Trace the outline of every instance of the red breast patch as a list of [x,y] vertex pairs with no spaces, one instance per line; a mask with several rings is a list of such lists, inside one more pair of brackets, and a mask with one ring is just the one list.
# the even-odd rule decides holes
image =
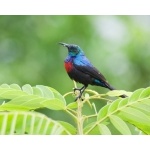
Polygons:
[[72,67],[72,62],[65,62],[64,65],[67,72],[70,72],[72,70],[73,66]]

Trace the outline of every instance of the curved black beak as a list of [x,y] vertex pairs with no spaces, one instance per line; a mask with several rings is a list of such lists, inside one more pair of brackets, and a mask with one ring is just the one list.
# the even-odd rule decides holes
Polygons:
[[62,42],[59,42],[59,44],[64,45],[62,46],[68,47],[70,45]]

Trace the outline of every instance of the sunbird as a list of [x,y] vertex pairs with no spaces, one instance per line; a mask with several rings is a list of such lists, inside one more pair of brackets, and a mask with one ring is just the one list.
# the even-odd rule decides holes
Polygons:
[[[115,90],[115,88],[110,85],[106,79],[92,64],[85,55],[83,51],[78,45],[72,44],[68,44],[61,42],[58,43],[64,46],[68,49],[68,55],[64,61],[64,64],[66,71],[71,79],[84,85],[80,88],[74,88],[74,91],[79,90],[80,92],[79,96],[75,98],[77,99],[81,98],[82,95],[84,91],[88,86],[89,84],[91,85],[100,86],[106,88],[107,88],[110,90]],[[126,96],[127,95],[122,95],[119,97],[125,98]]]

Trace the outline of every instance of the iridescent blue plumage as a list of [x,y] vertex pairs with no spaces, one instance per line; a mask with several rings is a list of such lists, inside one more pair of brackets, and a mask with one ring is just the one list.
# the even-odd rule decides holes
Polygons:
[[[92,85],[101,86],[107,88],[111,90],[113,90],[115,89],[111,86],[109,84],[106,80],[104,76],[94,67],[84,54],[83,50],[78,46],[73,44],[59,43],[62,45],[68,48],[68,55],[64,62],[65,67],[68,74],[71,79],[75,80],[75,81],[83,84],[84,85],[80,90],[79,88],[81,94],[80,94],[78,98],[80,98],[82,94],[89,84]],[[126,96],[122,96],[120,97],[124,97]]]

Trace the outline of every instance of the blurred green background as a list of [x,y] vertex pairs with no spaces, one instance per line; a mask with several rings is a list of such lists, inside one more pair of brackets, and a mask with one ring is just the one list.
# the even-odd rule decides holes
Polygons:
[[[67,49],[59,45],[58,42],[74,43],[80,46],[93,64],[95,66],[102,72],[109,82],[112,85],[118,89],[123,89],[129,91],[133,91],[138,88],[150,86],[150,16],[0,16],[0,67],[1,71],[0,76],[0,84],[5,83],[11,84],[12,83],[16,83],[21,86],[27,83],[33,85],[38,85],[40,84],[50,86],[56,89],[62,94],[72,90],[73,86],[73,82],[69,78],[65,71],[63,62],[67,54]],[[89,86],[89,88],[102,93],[108,91],[107,89]]]

